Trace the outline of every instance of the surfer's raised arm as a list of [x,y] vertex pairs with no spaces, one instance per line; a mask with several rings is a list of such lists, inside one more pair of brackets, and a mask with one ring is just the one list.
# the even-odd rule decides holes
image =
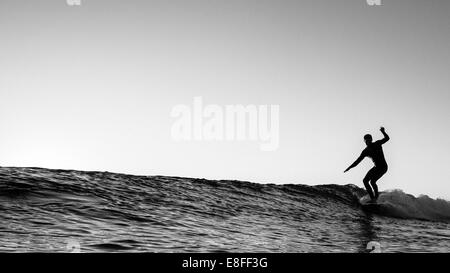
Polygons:
[[363,151],[360,156],[356,159],[356,161],[349,166],[344,172],[344,173],[351,169],[355,167],[365,158],[365,154],[364,151]]
[[385,132],[385,128],[383,127],[381,127],[380,130],[382,133],[384,137],[384,138],[378,141],[379,143],[383,144],[387,142],[390,138],[388,134]]

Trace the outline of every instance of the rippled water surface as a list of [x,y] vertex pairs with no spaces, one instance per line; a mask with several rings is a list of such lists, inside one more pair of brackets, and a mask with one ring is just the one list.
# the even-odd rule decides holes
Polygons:
[[325,185],[317,186],[260,184],[236,181],[215,181],[186,178],[153,176],[148,177],[99,172],[52,170],[33,168],[0,168],[0,252],[67,252],[75,249],[84,252],[344,252],[365,252],[369,241],[379,242],[382,252],[450,252],[450,203],[443,200],[436,200],[426,197],[416,198],[399,191],[385,192],[380,197],[380,208],[376,210],[363,209],[358,200],[365,194],[363,190],[353,185]]

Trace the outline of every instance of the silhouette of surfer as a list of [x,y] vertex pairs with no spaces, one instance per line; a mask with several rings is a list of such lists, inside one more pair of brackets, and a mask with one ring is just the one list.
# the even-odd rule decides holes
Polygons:
[[379,196],[378,188],[376,182],[387,172],[388,168],[383,152],[382,145],[390,139],[388,135],[385,131],[384,127],[381,127],[380,130],[384,137],[383,139],[373,142],[372,136],[369,134],[364,135],[364,140],[367,146],[353,164],[350,165],[344,172],[344,173],[351,169],[355,167],[366,157],[371,158],[375,166],[371,169],[367,173],[363,180],[364,185],[370,197],[372,202],[376,202]]

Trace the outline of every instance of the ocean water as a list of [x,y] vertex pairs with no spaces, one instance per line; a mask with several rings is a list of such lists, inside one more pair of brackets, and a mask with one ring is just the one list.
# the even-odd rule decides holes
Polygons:
[[450,201],[436,200],[425,196],[415,197],[399,191],[383,192],[380,198],[380,207],[375,210],[364,209],[358,201],[366,192],[355,185],[321,185],[317,186],[261,184],[237,181],[215,181],[189,178],[154,176],[135,176],[103,172],[89,172],[32,168],[0,168],[0,252],[234,252],[367,252],[367,243],[374,241],[382,252],[450,252]]

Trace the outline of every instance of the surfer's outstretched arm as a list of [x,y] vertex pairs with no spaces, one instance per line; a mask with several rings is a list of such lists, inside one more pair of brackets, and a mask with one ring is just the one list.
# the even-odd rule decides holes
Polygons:
[[384,138],[378,141],[379,142],[382,144],[386,143],[390,138],[388,134],[385,132],[385,128],[383,127],[381,127],[380,130],[382,133],[384,137]]
[[365,157],[364,152],[356,159],[356,161],[349,166],[344,172],[344,173],[353,168],[357,166],[364,158]]

